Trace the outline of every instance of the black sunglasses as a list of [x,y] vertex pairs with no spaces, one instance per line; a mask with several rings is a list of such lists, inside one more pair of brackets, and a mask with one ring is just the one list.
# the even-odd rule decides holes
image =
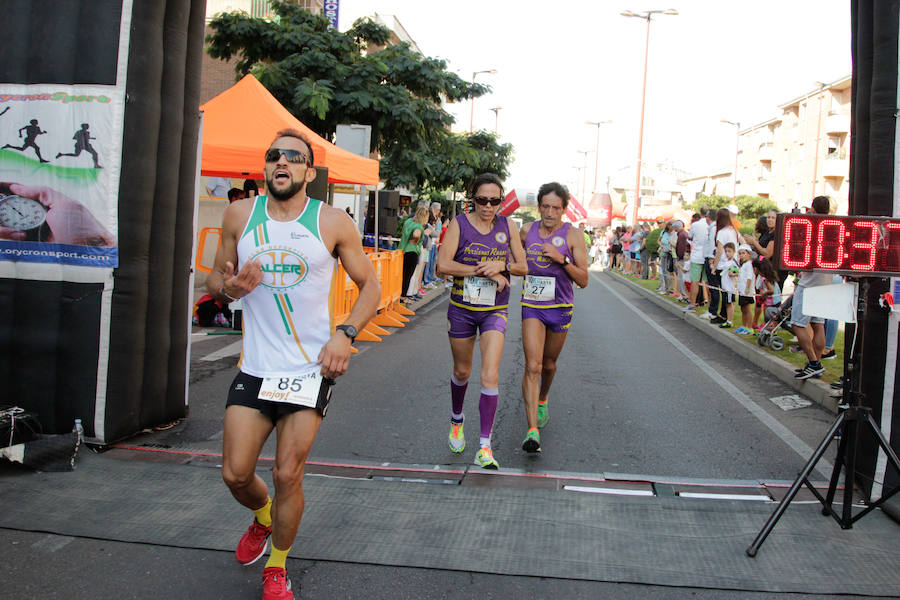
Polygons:
[[503,199],[499,197],[495,198],[492,198],[477,196],[472,198],[473,201],[479,205],[485,206],[489,203],[493,206],[499,206]]
[[309,157],[304,154],[303,152],[291,149],[271,148],[265,154],[265,161],[273,163],[278,161],[281,155],[284,155],[287,161],[291,163],[301,163],[309,165]]

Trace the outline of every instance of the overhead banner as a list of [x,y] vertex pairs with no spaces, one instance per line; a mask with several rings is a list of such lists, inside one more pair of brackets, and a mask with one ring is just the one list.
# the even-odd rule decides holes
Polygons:
[[331,27],[335,29],[338,29],[339,13],[339,7],[340,3],[339,0],[325,0],[323,4],[323,12],[328,19]]
[[[32,85],[0,84],[0,262],[53,263],[111,269],[118,266],[117,213],[124,105],[124,90],[113,86],[83,85]],[[61,269],[59,279],[85,281],[86,277],[67,278]],[[103,275],[99,274],[95,281],[102,281]]]

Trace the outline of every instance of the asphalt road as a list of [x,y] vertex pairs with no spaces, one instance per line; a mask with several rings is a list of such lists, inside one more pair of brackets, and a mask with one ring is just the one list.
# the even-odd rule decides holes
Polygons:
[[[575,314],[551,393],[551,421],[542,432],[543,454],[528,456],[520,447],[526,428],[521,398],[522,353],[520,317],[517,302],[511,308],[500,378],[500,402],[493,435],[495,456],[502,466],[535,471],[606,472],[675,477],[727,479],[793,479],[834,417],[816,404],[785,412],[769,399],[794,394],[787,386],[690,326],[663,311],[613,277],[592,272],[590,286],[577,292]],[[377,343],[359,343],[348,373],[337,382],[331,406],[312,452],[312,460],[386,462],[409,464],[467,464],[473,459],[478,435],[479,353],[477,349],[465,408],[469,446],[463,455],[452,454],[447,447],[451,359],[446,333],[446,296],[421,309],[408,325]],[[220,449],[224,395],[236,369],[239,336],[193,336],[189,419],[174,429],[138,437],[131,443],[216,452]],[[264,451],[272,455],[274,436]]]

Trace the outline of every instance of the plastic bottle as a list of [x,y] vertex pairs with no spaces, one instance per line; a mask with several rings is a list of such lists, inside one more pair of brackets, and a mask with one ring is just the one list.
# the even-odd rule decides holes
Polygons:
[[82,445],[84,437],[84,431],[81,419],[77,417],[74,422],[74,426],[72,432],[76,437],[76,442],[73,454],[70,460],[70,465],[74,468],[79,447]]

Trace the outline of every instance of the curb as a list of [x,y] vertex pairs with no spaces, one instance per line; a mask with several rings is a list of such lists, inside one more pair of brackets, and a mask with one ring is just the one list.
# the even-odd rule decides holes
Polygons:
[[812,379],[802,380],[793,379],[795,366],[753,345],[747,343],[724,331],[709,326],[708,322],[691,312],[683,312],[680,307],[622,276],[616,275],[615,279],[625,284],[671,314],[679,317],[695,328],[702,331],[710,337],[759,367],[766,370],[794,390],[802,394],[836,415],[840,399],[832,396],[833,391],[827,383]]

